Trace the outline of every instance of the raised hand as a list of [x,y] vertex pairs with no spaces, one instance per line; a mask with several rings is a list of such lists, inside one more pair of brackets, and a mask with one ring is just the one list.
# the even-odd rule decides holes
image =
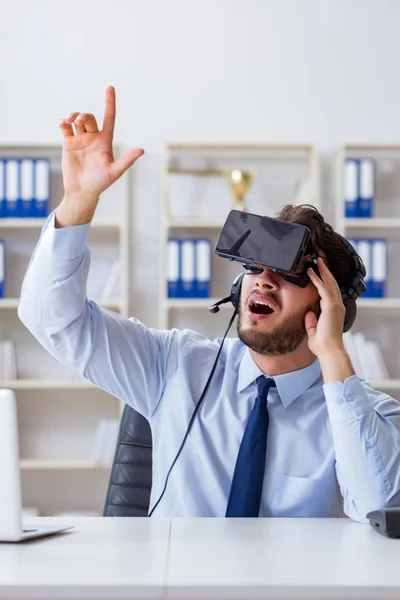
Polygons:
[[128,152],[118,160],[114,161],[112,145],[116,112],[115,89],[111,86],[106,89],[105,112],[101,131],[93,114],[74,112],[60,122],[59,126],[63,133],[63,146],[62,165],[65,196],[56,214],[56,221],[62,226],[87,222],[92,218],[101,193],[110,186],[145,152],[140,148]]

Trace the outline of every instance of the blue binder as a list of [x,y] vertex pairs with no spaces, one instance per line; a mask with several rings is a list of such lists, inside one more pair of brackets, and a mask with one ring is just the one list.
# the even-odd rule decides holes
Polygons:
[[196,296],[195,277],[195,240],[187,238],[181,240],[181,259],[180,263],[181,267],[181,297],[186,298],[192,298]]
[[358,216],[362,218],[370,218],[374,216],[376,183],[376,172],[375,161],[370,158],[363,158],[359,160],[359,186],[358,209]]
[[371,252],[372,248],[371,244],[371,240],[362,238],[356,240],[356,245],[355,247],[357,252],[361,258],[365,266],[366,270],[366,275],[364,279],[366,286],[366,291],[362,297],[372,297],[373,293],[371,282],[372,282],[372,254]]
[[13,158],[11,159],[7,159],[5,165],[5,186],[6,208],[6,216],[10,218],[20,217],[20,207],[19,203],[20,191],[20,174],[19,161]]
[[170,238],[167,244],[167,269],[168,291],[168,298],[177,298],[181,297],[181,279],[180,275],[181,271],[180,260],[180,239]]
[[201,298],[206,298],[210,297],[211,267],[211,243],[209,239],[197,239],[195,242],[195,296]]
[[33,205],[34,199],[34,178],[35,164],[33,158],[22,158],[20,161],[20,200],[18,213],[20,217],[27,218],[34,216],[34,209]]
[[387,289],[387,280],[388,264],[387,253],[388,247],[386,239],[380,238],[382,239],[376,239],[370,240],[371,247],[372,267],[371,296],[377,298],[381,298],[386,297]]
[[4,159],[0,159],[0,218],[2,218],[6,217],[6,210],[5,187],[5,161]]
[[345,218],[353,218],[358,216],[358,207],[359,169],[358,160],[353,158],[348,158],[345,160],[344,171],[344,177],[343,186],[345,210]]
[[34,185],[35,191],[33,205],[33,216],[39,218],[44,218],[48,216],[49,212],[50,181],[50,161],[46,158],[35,159]]

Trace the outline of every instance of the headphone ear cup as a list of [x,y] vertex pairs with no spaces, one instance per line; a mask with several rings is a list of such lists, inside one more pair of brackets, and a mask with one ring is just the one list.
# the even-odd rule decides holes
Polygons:
[[343,303],[346,309],[343,330],[344,333],[348,331],[353,325],[356,318],[357,311],[357,307],[355,299],[351,297],[347,296],[347,297],[343,298]]
[[239,313],[240,305],[240,297],[241,289],[243,278],[245,274],[243,273],[237,276],[233,282],[231,288],[230,299],[233,306],[237,313]]

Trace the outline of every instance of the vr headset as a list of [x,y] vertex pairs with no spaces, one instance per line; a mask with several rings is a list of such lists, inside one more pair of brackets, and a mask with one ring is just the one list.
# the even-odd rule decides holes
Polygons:
[[277,219],[236,210],[232,210],[229,214],[220,234],[215,249],[215,253],[224,258],[242,263],[248,273],[262,273],[262,267],[266,267],[281,275],[283,279],[304,288],[310,280],[307,274],[307,270],[310,266],[318,273],[316,265],[316,254],[312,244],[311,233],[307,227],[299,224],[281,221]]

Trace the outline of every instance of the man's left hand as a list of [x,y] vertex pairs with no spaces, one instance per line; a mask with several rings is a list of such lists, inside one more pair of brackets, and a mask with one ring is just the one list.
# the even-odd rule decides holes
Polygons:
[[305,326],[308,336],[308,345],[311,351],[318,357],[336,350],[343,350],[343,329],[345,314],[345,307],[343,303],[339,287],[334,277],[322,258],[318,257],[317,262],[320,278],[311,267],[306,271],[310,279],[317,289],[321,299],[320,302],[321,313],[318,319],[313,311],[308,311],[305,316]]

